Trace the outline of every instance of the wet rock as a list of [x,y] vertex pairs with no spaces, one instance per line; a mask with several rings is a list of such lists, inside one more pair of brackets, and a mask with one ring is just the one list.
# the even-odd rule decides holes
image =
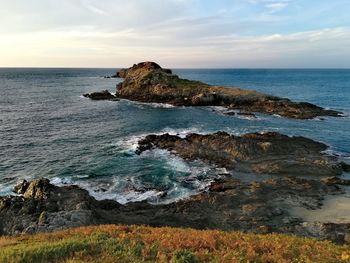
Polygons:
[[328,185],[350,185],[350,180],[342,179],[336,176],[332,176],[332,177],[323,178],[322,181],[323,182]]
[[116,101],[119,99],[117,98],[107,90],[103,90],[105,91],[98,92],[88,93],[90,94],[85,94],[82,96],[89,98],[93,100],[112,100]]
[[309,222],[305,222],[291,227],[289,230],[294,232],[297,236],[313,237],[322,240],[330,240],[338,244],[350,244],[349,240],[350,230],[350,224],[348,223],[339,224],[331,223]]
[[321,152],[327,149],[327,145],[302,137],[291,137],[274,132],[262,133],[252,133],[239,136],[234,136],[224,132],[217,132],[219,133],[205,135],[195,134],[190,134],[183,138],[176,135],[162,134],[164,135],[149,135],[140,141],[136,153],[140,154],[145,151],[157,148],[167,150],[187,160],[194,160],[199,159],[218,166],[231,169],[242,172],[263,173],[281,175],[300,175],[333,176],[342,174],[344,166],[336,157],[326,155]]
[[210,184],[209,189],[212,192],[224,192],[228,190],[233,189],[237,187],[241,184],[241,181],[237,179],[226,180],[224,179],[219,179],[215,180]]
[[24,194],[26,191],[29,185],[29,183],[25,180],[22,181],[15,185],[14,190],[14,192],[20,194]]
[[289,99],[272,96],[249,90],[243,90],[235,87],[230,88],[217,86],[213,86],[197,81],[193,81],[179,78],[168,69],[164,69],[154,62],[143,62],[128,68],[119,70],[115,76],[125,80],[117,85],[116,97],[145,102],[157,102],[185,106],[223,106],[229,109],[236,110],[240,110],[242,115],[249,117],[253,117],[252,112],[259,112],[269,114],[276,114],[287,118],[308,119],[320,116],[341,116],[341,113],[333,110],[327,110],[312,104],[303,102],[299,103],[290,101]]
[[[0,204],[5,204],[0,211],[0,234],[11,234],[45,232],[65,228],[98,224],[145,224],[153,226],[165,226],[188,227],[200,229],[207,229],[238,230],[242,231],[260,233],[281,232],[332,240],[341,243],[347,242],[350,232],[349,227],[343,224],[323,224],[315,222],[314,224],[302,222],[300,218],[293,217],[289,213],[290,208],[295,206],[315,209],[319,207],[320,200],[326,195],[340,193],[339,188],[318,181],[294,178],[288,178],[272,179],[259,182],[247,183],[234,179],[218,179],[209,186],[208,190],[198,194],[188,199],[169,204],[152,205],[145,202],[138,202],[121,205],[112,200],[97,201],[85,191],[76,186],[67,186],[59,187],[51,185],[47,180],[41,179],[30,182],[28,188],[29,193],[25,196],[0,197]],[[58,206],[56,211],[48,211],[47,207],[50,203],[54,203]],[[29,206],[34,206],[34,209],[22,209]],[[28,210],[32,210],[31,214]]]
[[26,198],[40,198],[42,199],[47,197],[46,195],[50,190],[52,187],[48,179],[42,178],[41,178],[28,183],[25,179],[14,187],[14,192],[22,195]]
[[344,162],[341,163],[342,169],[346,172],[350,172],[350,164],[348,164]]
[[251,118],[256,118],[256,115],[254,113],[246,111],[239,111],[238,113],[237,111],[237,115],[244,117]]

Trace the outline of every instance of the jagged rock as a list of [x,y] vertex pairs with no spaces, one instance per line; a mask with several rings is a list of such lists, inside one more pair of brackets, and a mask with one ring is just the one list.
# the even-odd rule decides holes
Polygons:
[[350,180],[342,179],[338,177],[334,176],[331,177],[323,178],[322,181],[323,182],[328,185],[350,185]]
[[25,198],[32,198],[43,199],[47,198],[47,194],[48,194],[52,187],[49,180],[44,178],[40,178],[40,179],[35,180],[28,184],[28,182],[24,181],[14,189],[18,194],[22,194]]
[[179,78],[168,69],[164,69],[154,62],[143,62],[134,65],[130,68],[120,70],[116,73],[116,77],[124,78],[124,81],[118,84],[116,94],[117,98],[122,98],[145,102],[157,102],[185,106],[223,106],[229,109],[240,110],[246,114],[254,112],[259,112],[267,114],[277,114],[284,117],[300,119],[307,119],[319,116],[341,116],[341,113],[333,110],[327,110],[312,104],[303,102],[299,103],[293,102],[285,98],[281,98],[265,94],[250,90],[244,90],[237,88],[229,88],[217,86],[213,86],[197,81],[193,81]]
[[89,94],[85,94],[82,96],[89,98],[93,100],[119,100],[116,97],[107,90],[106,90],[99,92],[94,92]]
[[348,164],[344,162],[341,163],[341,164],[344,171],[346,172],[350,172],[350,164]]
[[[138,202],[121,205],[114,201],[108,200],[97,201],[85,191],[76,186],[68,186],[58,187],[50,184],[48,180],[42,179],[29,183],[27,197],[21,196],[0,197],[0,235],[9,234],[44,232],[65,228],[98,224],[144,224],[156,226],[190,227],[200,229],[238,230],[247,232],[264,233],[277,232],[294,234],[332,240],[341,243],[346,243],[350,234],[349,224],[325,224],[317,222],[304,222],[299,218],[294,217],[289,214],[290,208],[295,206],[316,209],[320,208],[320,201],[326,195],[343,193],[335,185],[328,185],[318,181],[294,178],[280,178],[250,183],[242,182],[236,179],[217,180],[208,188],[208,192],[200,193],[188,199],[169,204],[152,205],[145,202]],[[47,210],[51,203],[56,203],[56,211]]]
[[327,145],[302,137],[291,137],[274,132],[262,133],[252,133],[239,136],[234,136],[224,132],[217,132],[219,133],[205,135],[195,134],[189,134],[184,138],[174,135],[165,134],[161,135],[149,135],[139,141],[136,153],[140,154],[144,151],[158,148],[167,150],[187,160],[194,160],[199,159],[215,165],[243,172],[263,173],[283,175],[295,175],[299,176],[304,175],[331,176],[341,174],[344,170],[344,165],[335,157],[326,155],[321,152],[327,149]]
[[24,194],[28,188],[29,184],[26,180],[22,180],[24,181],[17,183],[19,184],[16,184],[14,188],[14,192],[20,194]]

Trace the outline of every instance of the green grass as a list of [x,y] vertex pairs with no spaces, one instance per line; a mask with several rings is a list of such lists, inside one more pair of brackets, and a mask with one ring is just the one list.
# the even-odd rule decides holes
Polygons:
[[170,228],[156,228],[141,226],[127,226],[105,225],[106,226],[86,227],[45,234],[29,235],[23,235],[15,237],[0,237],[0,262],[8,263],[15,262],[32,263],[43,262],[128,262],[161,262],[184,263],[211,262],[350,262],[350,248],[346,246],[338,246],[327,241],[317,241],[317,240],[277,234],[262,235],[246,234],[239,232],[227,232],[212,230],[202,231],[190,229]]

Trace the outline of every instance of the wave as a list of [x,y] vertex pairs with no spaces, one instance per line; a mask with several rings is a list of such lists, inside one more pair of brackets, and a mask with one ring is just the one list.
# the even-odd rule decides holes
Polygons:
[[138,107],[142,109],[149,108],[160,108],[167,109],[176,108],[180,108],[182,107],[175,106],[171,104],[165,103],[151,103],[136,101],[125,99],[120,99],[121,101],[126,102],[131,105]]
[[122,151],[125,151],[131,153],[135,153],[136,150],[138,146],[138,142],[150,134],[161,135],[165,133],[167,133],[171,135],[176,135],[182,138],[185,138],[188,134],[193,133],[203,134],[207,134],[210,132],[208,131],[200,130],[200,129],[193,127],[191,128],[176,129],[172,128],[165,128],[158,132],[143,133],[138,135],[129,136],[122,138],[115,143],[111,144],[118,146],[124,150]]
[[[178,200],[187,198],[201,191],[204,191],[214,179],[228,174],[227,170],[209,165],[201,161],[187,161],[177,156],[166,150],[156,149],[144,152],[139,156],[135,154],[139,139],[145,136],[142,135],[128,137],[116,143],[122,150],[133,154],[132,158],[139,158],[142,164],[144,159],[151,174],[153,169],[165,169],[162,173],[161,184],[157,180],[150,182],[146,182],[134,173],[128,174],[124,177],[115,176],[101,179],[93,178],[86,180],[83,178],[74,178],[74,181],[67,179],[56,179],[53,183],[76,183],[81,187],[89,191],[90,194],[99,200],[104,199],[111,199],[123,204],[130,202],[145,201],[156,204],[163,203],[170,203]],[[176,130],[168,128],[159,133],[167,132],[184,136],[190,132],[199,131],[196,129],[186,129]],[[101,180],[109,180],[108,184]]]
[[176,108],[176,106],[172,105],[173,104],[163,103],[145,103],[148,105],[155,108]]
[[1,184],[0,185],[0,196],[11,195],[9,194],[13,195],[17,195],[12,191],[13,189],[13,185]]
[[[181,181],[173,183],[172,187],[166,190],[152,189],[130,189],[132,186],[122,188],[121,185],[126,181],[132,181],[132,178],[112,178],[111,182],[107,184],[105,182],[96,180],[86,180],[82,181],[69,178],[61,178],[55,177],[50,179],[51,183],[57,186],[73,185],[77,185],[83,189],[87,190],[89,194],[97,200],[114,200],[121,204],[126,204],[132,202],[146,201],[151,204],[163,204],[170,203],[185,199],[204,190],[209,185],[212,180],[203,181],[197,180],[194,184],[196,187],[191,188],[183,186]],[[137,187],[136,182],[135,188]]]
[[[255,114],[251,116],[240,114],[238,113],[241,111],[237,110],[228,110],[228,108],[221,106],[210,106],[207,108],[216,113],[227,117],[239,118],[238,119],[253,121],[258,121],[262,120],[261,116],[259,116],[256,114]],[[235,113],[231,115],[228,114],[226,114],[230,112]]]
[[350,159],[350,153],[342,152],[337,150],[330,146],[328,146],[329,148],[321,152],[323,153],[331,156],[335,156],[341,158]]

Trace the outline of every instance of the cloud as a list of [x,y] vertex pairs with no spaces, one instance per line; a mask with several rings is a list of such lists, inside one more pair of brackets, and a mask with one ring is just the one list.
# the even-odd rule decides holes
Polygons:
[[290,4],[287,2],[274,2],[266,4],[266,6],[269,10],[270,8],[270,12],[276,12],[281,10],[287,7]]
[[192,0],[187,1],[175,0],[136,0],[125,1],[123,0],[73,0],[63,0],[59,1],[53,0],[33,0],[29,1],[21,0],[12,0],[3,5],[0,10],[0,14],[2,21],[0,28],[0,32],[27,32],[63,29],[69,29],[83,27],[90,27],[104,31],[147,26],[160,21],[166,21],[184,15]]
[[[34,60],[37,66],[79,66],[86,65],[115,67],[120,66],[127,66],[142,60],[155,60],[167,66],[176,67],[311,67],[318,67],[323,64],[330,66],[335,65],[344,66],[348,65],[350,54],[349,48],[350,44],[350,28],[333,28],[314,31],[301,32],[290,34],[276,34],[257,36],[219,35],[210,37],[204,36],[187,39],[179,39],[176,34],[184,34],[183,29],[178,32],[174,30],[165,35],[163,31],[149,35],[145,32],[136,30],[128,30],[117,32],[71,31],[49,32],[40,32],[19,36],[8,37],[1,45],[0,55],[4,61],[16,59],[19,65],[30,65]],[[55,61],[56,64],[48,65],[46,61]],[[8,56],[7,54],[14,54],[11,49],[16,51],[15,55]],[[8,50],[5,54],[1,50]]]
[[264,6],[270,13],[274,13],[282,10],[289,6],[291,2],[291,0],[250,0],[249,2],[256,5],[257,4]]
[[[327,67],[350,67],[350,26],[345,23],[348,12],[345,7],[339,11],[339,4],[332,2],[331,6],[324,4],[316,11],[314,5],[307,5],[296,0],[220,0],[216,1],[194,0],[79,0],[44,0],[13,0],[3,4],[0,13],[2,20],[0,27],[0,66],[72,66],[108,67],[127,66],[141,60],[156,60],[170,67],[243,67]],[[337,16],[328,15],[329,10],[337,10]],[[342,18],[341,23],[336,23],[336,17]],[[295,8],[298,12],[292,13]]]

